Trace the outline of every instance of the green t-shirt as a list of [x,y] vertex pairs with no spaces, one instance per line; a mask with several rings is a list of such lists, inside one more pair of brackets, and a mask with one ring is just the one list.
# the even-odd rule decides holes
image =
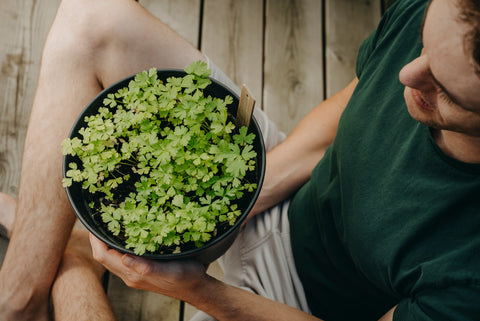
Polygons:
[[309,305],[314,315],[327,320],[376,320],[398,303],[393,320],[480,320],[480,165],[466,164],[449,157],[439,149],[432,137],[429,128],[413,120],[408,113],[403,97],[404,86],[398,81],[398,73],[403,66],[418,56],[421,50],[420,29],[426,1],[416,0],[398,0],[384,16],[377,29],[362,45],[357,62],[358,85],[341,118],[335,141],[314,170],[311,178],[293,197],[289,210],[292,244],[296,266],[304,287]]

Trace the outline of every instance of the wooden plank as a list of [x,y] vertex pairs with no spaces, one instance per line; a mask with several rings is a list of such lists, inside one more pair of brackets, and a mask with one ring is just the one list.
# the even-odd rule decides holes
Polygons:
[[0,50],[0,103],[0,191],[17,197],[24,140],[38,75],[41,53],[46,36],[55,14],[60,0],[51,0],[47,6],[35,0],[4,0],[0,14],[0,37],[1,41]]
[[326,95],[328,97],[342,89],[354,78],[356,58],[359,48],[364,39],[374,30],[381,16],[381,5],[380,1],[362,0],[353,1],[349,0],[326,0],[325,42],[326,44]]
[[267,113],[280,129],[286,132],[290,132],[300,119],[323,99],[323,63],[322,32],[322,2],[317,0],[267,0],[266,7],[265,50],[264,81],[264,108]]
[[[22,48],[18,34],[22,27],[21,11],[22,3],[14,0],[9,0],[6,4],[6,10],[0,11],[0,32],[1,36],[0,57],[1,61],[0,80],[0,102],[1,100],[0,110],[0,191],[16,196],[18,192],[19,170],[21,159],[21,138],[24,137],[24,131],[19,133],[16,122],[17,110],[17,101],[19,64],[23,59]],[[23,122],[22,119],[17,122]]]
[[246,84],[256,100],[259,108],[262,103],[262,72],[263,50],[263,2],[256,0],[246,0],[242,1],[230,0],[204,0],[204,12],[202,33],[201,50],[239,86]]
[[109,284],[107,293],[116,317],[118,321],[129,321],[133,320],[140,321],[144,320],[153,321],[175,321],[179,320],[179,315],[180,301],[163,296],[155,293],[129,288],[124,284],[122,280],[112,274],[109,280]]
[[200,20],[201,4],[200,0],[164,0],[160,1],[156,0],[140,0],[139,2],[150,12],[165,23],[193,45],[197,48],[199,41],[199,32]]

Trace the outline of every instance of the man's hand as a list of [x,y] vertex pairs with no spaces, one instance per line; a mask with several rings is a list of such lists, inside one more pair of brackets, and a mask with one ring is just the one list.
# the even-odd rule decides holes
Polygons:
[[164,262],[150,260],[121,253],[110,248],[91,234],[90,235],[90,240],[93,252],[93,257],[110,271],[118,276],[130,287],[158,293],[181,300],[188,301],[188,296],[190,296],[203,286],[210,278],[206,273],[206,267],[199,262],[192,260],[180,260]]

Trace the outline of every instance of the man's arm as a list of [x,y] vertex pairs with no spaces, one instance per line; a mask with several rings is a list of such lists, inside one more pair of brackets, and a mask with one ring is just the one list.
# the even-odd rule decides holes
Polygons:
[[[117,275],[130,287],[158,293],[185,301],[219,320],[237,321],[246,321],[250,320],[261,321],[285,321],[296,320],[301,321],[320,320],[312,315],[278,302],[273,301],[255,294],[222,282],[206,274],[205,267],[197,261],[180,261],[158,262],[122,254],[109,248],[103,243],[91,235],[90,239],[95,259],[102,263],[108,269]],[[394,308],[379,320],[381,321],[392,321]]]
[[284,321],[299,320],[320,320],[311,315],[278,302],[267,299],[258,295],[224,283],[206,274],[205,266],[196,261],[178,261],[158,262],[122,254],[108,247],[91,234],[90,239],[92,246],[94,258],[119,277],[130,287],[157,293],[184,301],[194,306],[221,321],[244,321],[253,320],[257,321],[268,320]]
[[211,277],[207,275],[207,280],[200,286],[199,291],[191,292],[193,298],[187,298],[188,302],[203,311],[219,320],[240,321],[252,320],[259,321],[290,321],[292,320],[305,321],[321,320],[314,316],[294,308],[282,303],[276,302],[253,293],[227,284]]
[[[242,320],[269,321],[273,320],[280,321],[300,320],[298,321],[321,320],[313,316],[304,312],[281,303],[270,300],[239,288],[234,287],[207,276],[210,280],[206,286],[202,287],[199,292],[192,292],[195,298],[190,303],[205,312],[213,316],[218,320],[227,320],[231,321]],[[379,321],[392,321],[396,305],[382,317]],[[217,302],[213,306],[211,302]]]
[[305,116],[285,140],[267,154],[266,170],[265,179],[260,195],[255,206],[250,214],[250,217],[257,214],[286,199],[308,180],[314,167],[323,156],[327,147],[332,144],[335,137],[340,117],[348,102],[359,80],[355,78],[349,85],[339,92],[321,103]]

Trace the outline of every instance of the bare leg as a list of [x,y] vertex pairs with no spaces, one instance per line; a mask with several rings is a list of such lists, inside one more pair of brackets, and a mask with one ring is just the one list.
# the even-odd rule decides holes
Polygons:
[[205,58],[202,54],[142,8],[137,2],[130,0],[63,0],[44,47],[38,85],[25,144],[18,205],[14,230],[0,274],[0,320],[47,320],[49,293],[66,247],[74,221],[74,216],[61,185],[61,164],[60,143],[67,135],[73,123],[86,104],[98,94],[101,89],[125,77],[151,67],[164,68],[184,68],[189,62]]
[[[89,239],[88,232],[74,229],[72,233],[61,262],[58,273],[52,288],[51,295],[53,303],[55,320],[68,321],[68,320],[83,321],[111,321],[115,320],[114,316],[103,288],[101,281],[105,271],[104,267],[93,259]],[[0,193],[0,223],[9,235],[15,215],[16,200],[6,194]]]
[[87,231],[81,231],[74,229],[61,263],[57,277],[53,285],[51,294],[54,308],[54,319],[60,321],[114,321],[115,318],[108,300],[103,288],[101,280],[105,270],[100,264],[93,260],[89,239]]

